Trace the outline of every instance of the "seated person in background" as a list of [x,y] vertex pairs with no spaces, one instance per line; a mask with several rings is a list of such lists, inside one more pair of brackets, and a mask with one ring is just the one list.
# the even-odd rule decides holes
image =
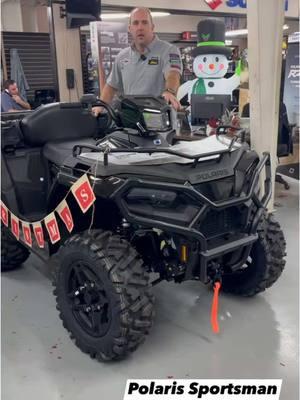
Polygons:
[[16,82],[13,80],[6,80],[4,83],[4,89],[1,94],[1,112],[14,112],[22,110],[29,110],[32,108],[31,107],[28,102],[25,101],[20,97],[18,88]]

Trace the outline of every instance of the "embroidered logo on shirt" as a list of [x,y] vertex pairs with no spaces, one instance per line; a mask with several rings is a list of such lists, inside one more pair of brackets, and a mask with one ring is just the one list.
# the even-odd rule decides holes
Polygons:
[[120,63],[121,69],[122,69],[129,63],[129,59],[125,58],[121,60]]
[[157,57],[150,57],[152,58],[148,61],[148,65],[158,65],[159,61],[159,58]]
[[170,61],[175,61],[176,59],[176,61],[180,60],[180,56],[176,53],[170,53],[169,55]]
[[169,56],[169,61],[171,68],[181,69],[181,67],[180,56],[176,53],[170,53]]

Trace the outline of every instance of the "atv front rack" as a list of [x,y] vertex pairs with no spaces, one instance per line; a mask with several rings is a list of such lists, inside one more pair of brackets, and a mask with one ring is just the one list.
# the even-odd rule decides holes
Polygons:
[[229,144],[227,149],[210,152],[203,154],[192,155],[177,151],[172,150],[167,148],[146,148],[123,149],[119,148],[113,149],[109,147],[102,148],[97,146],[85,144],[81,145],[75,145],[73,148],[73,156],[78,157],[81,153],[83,149],[87,149],[103,153],[104,155],[104,161],[103,159],[104,166],[108,166],[108,158],[109,154],[114,153],[131,153],[148,154],[161,153],[168,154],[176,156],[187,159],[194,160],[192,167],[195,167],[200,159],[203,158],[215,156],[221,156],[231,152],[236,141],[236,138],[233,138]]

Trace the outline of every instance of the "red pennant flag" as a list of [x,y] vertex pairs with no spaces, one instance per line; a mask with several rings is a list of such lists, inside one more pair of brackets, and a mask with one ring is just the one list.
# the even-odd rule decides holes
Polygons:
[[19,220],[12,212],[11,214],[11,230],[14,236],[15,236],[18,241],[19,239],[20,234],[19,225]]
[[42,226],[40,222],[37,222],[32,224],[33,230],[37,243],[40,248],[44,248],[45,243],[44,241],[44,237],[43,230]]
[[7,208],[1,200],[1,219],[4,225],[7,226],[8,226],[8,216],[9,216],[8,214],[9,212]]
[[24,241],[28,246],[32,247],[32,238],[31,233],[30,224],[23,221],[22,222],[22,229],[23,233]]
[[66,201],[67,200],[63,200],[56,209],[57,212],[63,221],[66,227],[70,233],[71,233],[74,227],[74,224],[70,209]]
[[44,219],[45,224],[52,244],[54,244],[60,240],[60,234],[56,218],[54,212],[52,212],[46,217]]
[[90,207],[94,202],[96,199],[92,188],[89,182],[88,178],[86,174],[84,174],[79,180],[72,185],[71,190],[83,213],[85,213]]
[[219,6],[222,4],[222,0],[205,0],[205,1],[212,10],[214,10]]

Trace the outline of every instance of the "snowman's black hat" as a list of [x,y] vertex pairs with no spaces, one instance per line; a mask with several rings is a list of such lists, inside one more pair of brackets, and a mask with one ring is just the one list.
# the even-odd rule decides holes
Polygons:
[[202,20],[198,23],[197,28],[198,43],[196,48],[192,50],[192,55],[195,57],[202,54],[223,54],[228,58],[231,56],[232,50],[225,46],[225,26],[224,22],[218,19],[205,19],[207,20]]

